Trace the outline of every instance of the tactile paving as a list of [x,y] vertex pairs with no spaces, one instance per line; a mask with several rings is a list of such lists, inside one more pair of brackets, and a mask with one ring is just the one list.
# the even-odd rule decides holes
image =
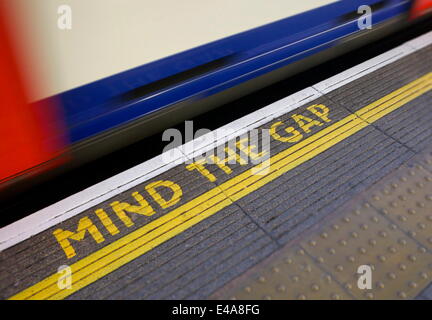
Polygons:
[[336,282],[331,274],[326,272],[316,265],[310,256],[300,247],[296,246],[283,251],[278,255],[274,257],[263,267],[247,276],[250,278],[236,288],[233,288],[226,297],[233,299],[297,299],[301,300],[310,299],[349,299],[350,297],[338,283]]
[[[419,55],[409,55],[363,76],[321,96],[311,95],[299,101],[295,109],[283,107],[284,112],[257,125],[262,131],[259,139],[250,145],[241,137],[218,158],[211,154],[205,163],[182,163],[107,199],[38,234],[0,252],[0,298],[29,299],[39,298],[100,299],[198,299],[210,297],[247,299],[397,299],[429,297],[432,274],[432,158],[430,138],[432,134],[429,114],[432,83],[431,64],[420,63]],[[58,285],[58,267],[71,266],[74,282],[70,291]],[[241,155],[248,159],[260,158],[267,151],[271,164],[267,173],[255,174],[256,163],[243,163]],[[371,289],[359,289],[359,266],[371,267]],[[424,49],[421,54],[427,58],[432,52]],[[270,133],[270,141],[264,139],[263,131]]]
[[[306,251],[313,255],[323,268],[334,275],[344,286],[348,290],[358,299],[393,299],[415,297],[424,286],[429,283],[428,264],[432,261],[432,257],[426,248],[411,239],[395,224],[383,217],[366,202],[362,206],[343,216],[313,235],[302,243]],[[357,284],[360,275],[356,272],[361,265],[371,266],[372,274],[372,289],[360,289]]]
[[[332,215],[331,219],[309,231],[300,238],[282,248],[272,257],[263,262],[216,293],[214,298],[257,299],[271,298],[276,299],[398,299],[416,298],[432,281],[432,240],[431,236],[432,220],[432,173],[425,169],[431,161],[431,153],[427,152],[399,168]],[[363,265],[369,266],[371,270],[371,288],[362,289],[358,285],[359,277],[358,268]]]
[[432,173],[425,170],[421,164],[417,164],[399,171],[394,177],[380,188],[379,192],[374,193],[370,199],[371,204],[378,210],[401,228],[405,232],[424,246],[432,250]]

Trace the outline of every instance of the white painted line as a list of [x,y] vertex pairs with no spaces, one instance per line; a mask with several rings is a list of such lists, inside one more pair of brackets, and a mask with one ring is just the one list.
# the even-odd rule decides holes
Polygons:
[[162,160],[163,154],[155,157],[134,167],[81,191],[13,223],[0,229],[0,252],[22,241],[78,214],[114,196],[156,176],[184,162],[184,156],[178,149],[171,154],[171,162],[165,164]]
[[[165,153],[103,181],[0,229],[0,252],[82,212],[116,195],[150,179],[168,170],[229,140],[241,135],[301,106],[317,98],[326,93],[368,74],[425,46],[420,43],[424,41],[430,44],[432,39],[430,33],[407,43],[317,84],[311,87],[307,88],[256,111],[170,151],[169,154]],[[164,162],[168,157],[170,162]]]
[[369,60],[349,69],[329,78],[312,86],[314,88],[323,94],[326,94],[347,84],[348,83],[360,78],[401,58],[413,52],[413,48],[402,45]]
[[423,48],[431,44],[432,44],[432,31],[431,31],[427,33],[414,39],[407,42],[406,43],[405,45],[410,47],[415,50],[418,50]]
[[275,102],[254,112],[234,121],[215,130],[198,138],[186,143],[180,147],[179,147],[189,160],[193,159],[198,156],[230,140],[240,136],[272,120],[297,108],[307,103],[316,99],[322,95],[314,89],[309,87],[296,93]]

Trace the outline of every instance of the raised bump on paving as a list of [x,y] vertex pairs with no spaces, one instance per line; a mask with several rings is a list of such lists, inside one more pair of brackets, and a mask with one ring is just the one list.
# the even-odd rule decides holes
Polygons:
[[[185,164],[175,166],[121,193],[37,235],[1,252],[0,295],[4,298],[56,299],[165,298],[178,299],[207,297],[216,290],[297,237],[306,238],[308,229],[328,220],[337,208],[402,164],[420,150],[412,147],[391,131],[382,129],[381,124],[387,122],[397,129],[405,113],[415,107],[424,112],[432,85],[432,73],[413,60],[431,55],[427,48],[392,61],[385,67],[376,67],[373,72],[354,77],[357,85],[364,91],[361,101],[347,75],[341,87],[321,97],[312,87],[307,90],[282,113],[283,108],[277,108],[278,118],[260,118],[258,129],[275,129],[270,143],[271,163],[266,173],[261,175],[252,174],[254,169],[263,171],[262,165],[236,163],[225,168],[220,163],[208,167],[189,170]],[[316,257],[307,242],[295,243],[305,254],[297,257],[298,250],[288,252],[296,262],[289,271],[298,272],[307,264],[314,274],[306,283],[311,292],[306,293],[299,284],[292,298],[362,298],[365,294],[345,285],[353,280],[351,275],[335,274],[338,269],[342,272],[348,268],[345,260],[337,260],[338,266],[330,265],[331,259],[321,256]],[[384,285],[384,290],[367,298],[413,297],[428,284],[413,276],[423,274],[429,251],[421,253],[405,271],[412,283],[405,289],[401,276]],[[367,230],[374,232],[386,231],[387,238],[376,242],[376,247],[366,251],[365,257],[381,256],[385,246],[407,234],[406,247],[390,258],[386,256],[378,262],[386,265],[417,249],[420,241],[408,235],[407,227],[393,228],[385,224],[386,219],[397,226],[385,216]],[[73,289],[61,289],[58,285],[57,267],[65,264],[73,268]],[[386,79],[386,86],[368,91],[367,82],[374,86],[378,78]],[[285,284],[269,295],[277,299],[289,291]],[[186,155],[198,155],[215,144],[205,144],[198,149]],[[360,221],[355,225],[346,225],[352,232],[361,233]],[[407,67],[411,68],[408,77],[394,78]],[[249,156],[260,150],[241,147],[241,151]],[[374,215],[376,209],[372,204],[361,216]],[[52,233],[59,229],[64,237],[58,242]],[[85,218],[90,216],[100,235]],[[310,112],[313,106],[321,106],[320,112]],[[267,282],[268,288],[276,286],[277,282]],[[239,132],[246,132],[239,122]],[[327,274],[332,274],[332,281],[328,282]],[[152,186],[166,187],[155,190]],[[412,137],[419,141],[419,134]],[[283,140],[287,134],[293,137]]]
[[[75,278],[74,289],[68,290],[62,290],[57,285],[58,275],[54,274],[19,294],[13,298],[33,298],[37,299],[50,298],[63,298],[108,274],[171,238],[238,200],[278,177],[284,173],[319,154],[337,143],[361,130],[369,124],[354,116],[350,115],[293,146],[272,157],[269,173],[264,176],[251,174],[252,169],[245,172],[192,200],[188,203],[161,217],[70,266]],[[428,91],[432,86],[432,73],[426,75],[410,83],[372,104],[360,110],[359,113],[370,121],[378,119]]]
[[299,246],[293,246],[269,259],[263,267],[259,269],[255,268],[250,272],[247,273],[245,281],[230,290],[223,298],[243,300],[255,299],[262,300],[273,300],[296,299],[300,300],[311,299],[331,299],[338,300],[351,298],[350,294],[336,281],[331,274],[321,269],[311,257]]
[[[416,204],[432,201],[428,196],[432,191],[432,173],[422,168],[422,163],[431,162],[431,150],[413,159],[363,193],[332,215],[332,219],[292,242],[275,254],[223,288],[213,296],[214,298],[247,299],[262,299],[263,297],[281,299],[404,299],[417,297],[432,281],[432,247],[429,241],[432,219],[429,206]],[[359,277],[357,270],[360,265],[369,265],[372,270],[372,289],[360,289],[357,285]],[[322,281],[324,279],[332,279],[332,286]],[[276,268],[279,272],[270,272]],[[303,279],[300,285],[296,282]],[[298,260],[301,255],[303,260]]]

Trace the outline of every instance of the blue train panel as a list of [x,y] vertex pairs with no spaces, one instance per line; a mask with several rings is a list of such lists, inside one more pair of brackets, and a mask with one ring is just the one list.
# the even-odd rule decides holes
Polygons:
[[352,0],[340,1],[238,34],[158,60],[63,93],[49,99],[60,101],[64,109],[64,115],[68,130],[69,140],[72,144],[125,124],[188,99],[199,99],[210,96],[334,46],[338,44],[341,39],[359,32],[357,10],[360,5],[369,5],[373,8],[372,21],[374,25],[409,11],[412,2],[407,0],[389,0],[385,1],[369,0],[356,1]]

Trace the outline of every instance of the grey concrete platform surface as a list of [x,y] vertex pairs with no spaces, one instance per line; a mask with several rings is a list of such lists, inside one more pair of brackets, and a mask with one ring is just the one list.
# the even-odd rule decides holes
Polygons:
[[[432,177],[432,166],[427,164],[432,147],[432,32],[345,72],[258,111],[217,131],[223,134],[228,127],[233,130],[219,139],[209,134],[173,150],[171,161],[164,161],[166,154],[111,179],[0,230],[0,299],[149,299],[264,298],[311,298],[319,299],[342,298],[430,298],[429,282],[432,277],[431,247],[426,234],[432,235],[431,225],[416,219],[413,225],[397,225],[402,230],[388,233],[397,240],[403,234],[408,244],[406,255],[420,246],[424,252],[416,258],[420,264],[400,283],[370,290],[365,292],[345,287],[344,280],[348,276],[335,273],[331,268],[339,266],[351,275],[356,272],[358,265],[352,263],[352,270],[339,260],[351,256],[357,261],[363,247],[351,241],[348,248],[354,252],[327,254],[331,245],[309,250],[306,243],[323,233],[332,219],[347,218],[353,230],[364,222],[348,215],[377,188],[394,178],[396,173],[424,162],[420,170],[426,186],[421,193],[402,195],[409,198],[422,197],[426,220],[432,208],[432,189],[427,177]],[[268,266],[277,267],[285,253],[295,260],[299,249],[307,253],[298,266],[313,265],[313,277],[321,278],[321,273],[335,279],[335,286],[322,293],[321,286],[306,280],[299,283],[281,282],[284,276],[268,276]],[[389,219],[381,210],[392,210],[392,201],[380,204],[369,201],[374,209],[366,209],[366,219]],[[384,277],[406,257],[398,256],[373,271]],[[427,273],[411,290],[397,289],[412,281],[413,273]],[[359,238],[367,242],[374,232],[383,232],[379,224]],[[276,279],[263,289],[255,286],[257,280]],[[215,157],[209,152],[221,143],[226,148]],[[409,233],[422,223],[424,237]],[[312,297],[302,293],[302,287],[317,289]],[[322,268],[317,261],[321,257],[329,264]],[[297,273],[290,269],[288,279]],[[371,255],[361,263],[370,263]],[[257,141],[251,132],[258,134]]]

